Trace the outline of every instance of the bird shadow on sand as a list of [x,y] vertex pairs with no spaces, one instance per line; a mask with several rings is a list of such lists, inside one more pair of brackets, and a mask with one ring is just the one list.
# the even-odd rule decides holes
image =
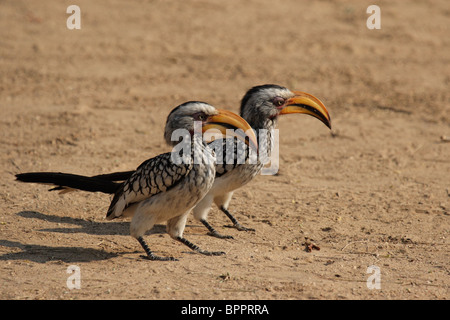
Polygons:
[[[0,256],[0,260],[27,260],[41,263],[45,263],[51,261],[62,261],[66,263],[97,261],[110,259],[130,252],[129,251],[117,252],[109,252],[99,248],[88,248],[77,246],[49,246],[34,244],[26,244],[16,241],[0,239],[0,246],[12,248],[14,252],[7,253]],[[83,233],[93,235],[129,235],[129,221],[121,221],[101,222],[69,217],[64,217],[42,213],[35,211],[21,211],[16,214],[24,218],[35,219],[40,219],[47,222],[59,224],[72,225],[75,227],[62,227],[38,229],[38,231],[70,234],[77,233]],[[164,225],[157,225],[147,234],[162,234],[166,233]]]
[[116,257],[124,253],[118,252],[107,252],[101,249],[77,247],[62,247],[24,244],[20,242],[0,239],[0,246],[18,249],[21,251],[14,250],[15,252],[6,253],[0,256],[0,260],[22,260],[31,261],[39,263],[46,263],[50,261],[61,261],[66,263],[87,262],[111,259],[111,258]]
[[[22,217],[33,219],[39,219],[44,221],[59,224],[72,225],[76,227],[65,227],[47,228],[39,229],[39,231],[47,232],[66,233],[83,233],[95,235],[130,235],[129,221],[117,220],[101,222],[78,218],[66,217],[41,213],[36,211],[21,211],[16,214]],[[165,225],[155,225],[153,229],[148,232],[148,234],[162,234],[166,233]]]

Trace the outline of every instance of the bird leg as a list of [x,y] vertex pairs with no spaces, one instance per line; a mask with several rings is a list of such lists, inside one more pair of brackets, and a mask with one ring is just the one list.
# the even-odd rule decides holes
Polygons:
[[255,231],[255,229],[251,228],[247,228],[241,225],[237,220],[224,206],[220,206],[220,210],[226,214],[228,218],[232,221],[233,225],[237,230],[242,231]]
[[146,253],[147,255],[148,256],[144,256],[142,255],[141,257],[151,260],[164,261],[178,261],[178,259],[171,257],[162,257],[154,255],[152,251],[150,249],[145,241],[142,237],[138,237],[137,239]]
[[192,243],[183,237],[177,236],[175,239],[180,242],[184,244],[194,251],[198,252],[198,253],[210,256],[215,255],[213,256],[222,255],[226,253],[221,251],[217,252],[213,252],[201,250],[198,246]]
[[203,224],[209,231],[208,235],[216,237],[222,239],[235,239],[230,235],[223,235],[216,231],[205,219],[202,219],[200,220]]

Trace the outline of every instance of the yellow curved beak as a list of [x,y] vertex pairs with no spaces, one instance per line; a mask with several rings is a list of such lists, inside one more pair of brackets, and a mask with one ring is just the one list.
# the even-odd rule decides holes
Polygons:
[[[202,131],[203,133],[208,130],[213,129],[219,130],[223,135],[229,136],[232,131],[234,133],[231,136],[235,136],[239,139],[243,141],[248,145],[257,150],[258,146],[256,135],[250,125],[242,118],[238,115],[232,112],[225,110],[221,109],[217,109],[218,114],[209,117],[202,127]],[[233,131],[227,130],[228,129],[234,130]]]
[[298,91],[292,91],[296,95],[289,99],[286,103],[284,108],[280,110],[280,115],[284,114],[301,113],[310,115],[318,119],[324,123],[327,127],[331,129],[331,120],[328,111],[323,103],[319,99],[314,96],[310,94]]

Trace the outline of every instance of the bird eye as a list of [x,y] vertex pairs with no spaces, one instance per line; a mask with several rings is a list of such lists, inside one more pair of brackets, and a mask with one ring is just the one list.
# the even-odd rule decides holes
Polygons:
[[195,120],[200,121],[206,121],[207,119],[207,118],[206,114],[202,113],[199,113],[195,115],[194,118]]
[[272,100],[272,104],[273,103],[275,107],[279,107],[283,105],[284,105],[285,101],[285,99],[280,97],[276,97]]

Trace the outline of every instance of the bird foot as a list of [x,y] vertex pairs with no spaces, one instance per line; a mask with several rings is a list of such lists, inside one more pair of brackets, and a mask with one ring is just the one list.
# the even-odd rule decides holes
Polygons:
[[141,258],[154,261],[179,261],[179,260],[173,257],[163,257],[154,255],[148,256],[150,255],[140,255]]
[[221,239],[234,239],[234,237],[230,235],[223,235],[219,233],[216,231],[214,232],[208,232],[207,234],[214,237]]
[[251,231],[255,232],[255,229],[251,228],[248,228],[243,226],[239,224],[234,226],[237,230],[242,231]]
[[162,257],[154,255],[152,251],[150,249],[145,241],[142,237],[138,237],[137,239],[146,253],[146,255],[141,255],[141,257],[149,260],[158,261],[178,261],[178,259],[171,257]]
[[224,212],[231,221],[233,224],[233,226],[229,226],[229,227],[233,227],[240,231],[255,231],[255,229],[251,228],[247,228],[241,225],[233,215],[223,206],[221,206],[220,209],[223,213]]
[[252,228],[248,228],[243,226],[239,223],[236,223],[231,226],[224,226],[230,228],[235,228],[240,231],[251,231],[255,232],[256,230]]
[[216,256],[225,255],[226,253],[222,251],[217,252],[213,252],[201,250],[196,250],[196,252],[197,252],[204,255],[211,256]]
[[207,234],[214,237],[221,239],[235,239],[231,236],[227,235],[222,235],[213,228],[206,220],[202,219],[200,221],[202,222],[209,231]]
[[219,252],[214,252],[206,251],[201,249],[197,246],[186,239],[182,237],[176,237],[176,240],[179,241],[187,246],[191,249],[196,252],[204,255],[213,256],[223,255],[226,253],[221,251]]

